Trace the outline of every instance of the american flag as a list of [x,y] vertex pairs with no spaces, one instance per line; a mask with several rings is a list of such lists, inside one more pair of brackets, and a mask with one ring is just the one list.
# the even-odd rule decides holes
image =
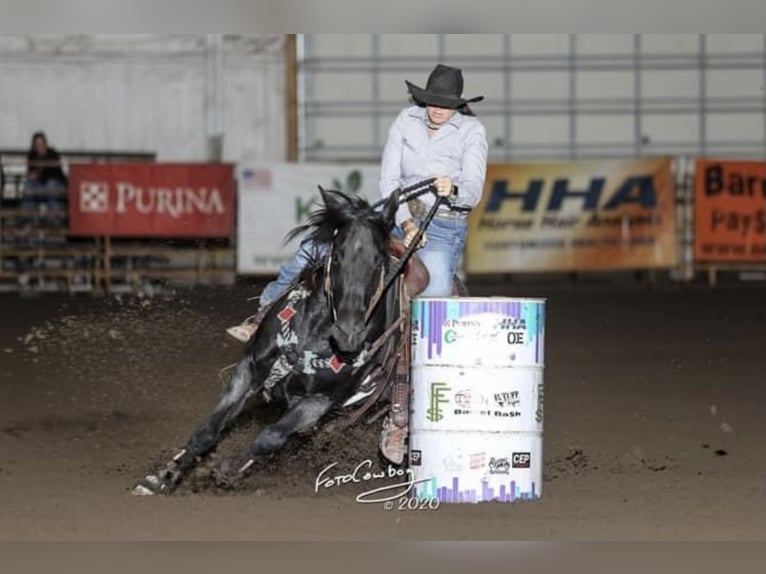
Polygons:
[[241,180],[245,189],[252,190],[267,190],[272,188],[272,173],[270,169],[262,169],[244,168],[241,173]]

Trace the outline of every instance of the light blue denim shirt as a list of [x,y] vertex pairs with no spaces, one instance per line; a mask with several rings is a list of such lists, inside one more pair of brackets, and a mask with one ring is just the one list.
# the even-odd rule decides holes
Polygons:
[[[458,188],[458,198],[455,205],[472,208],[481,201],[486,175],[488,147],[485,127],[476,117],[464,115],[458,112],[429,139],[426,123],[426,109],[415,105],[402,110],[389,129],[388,138],[383,153],[379,186],[382,197],[386,197],[397,188],[402,188],[435,176],[449,176]],[[412,217],[406,203],[401,205],[396,217],[397,224]],[[432,193],[420,196],[427,209],[433,205],[435,197]]]

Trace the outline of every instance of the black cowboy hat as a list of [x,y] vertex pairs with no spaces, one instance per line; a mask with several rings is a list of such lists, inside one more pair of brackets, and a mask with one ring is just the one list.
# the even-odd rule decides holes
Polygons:
[[417,101],[425,104],[452,109],[457,109],[467,104],[482,101],[485,96],[480,96],[469,99],[461,98],[463,87],[463,77],[460,69],[438,64],[429,75],[425,90],[405,80],[411,94]]

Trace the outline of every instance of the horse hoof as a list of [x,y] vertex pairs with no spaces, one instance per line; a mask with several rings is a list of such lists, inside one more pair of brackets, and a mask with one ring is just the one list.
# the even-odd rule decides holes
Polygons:
[[156,492],[145,486],[141,484],[137,484],[131,492],[132,495],[137,496],[151,496],[156,495]]
[[158,475],[147,475],[144,480],[152,489],[159,490],[162,485],[162,481]]
[[160,488],[170,488],[173,486],[175,486],[180,479],[180,473],[177,468],[173,465],[169,465],[158,474],[155,479],[160,482]]
[[231,488],[235,486],[236,482],[245,476],[254,463],[253,459],[243,459],[242,457],[234,456],[224,458],[213,470],[212,475],[217,486],[224,488]]
[[143,480],[132,489],[132,494],[138,496],[146,496],[160,494],[171,494],[181,479],[181,473],[175,463],[171,462],[164,468],[160,470],[155,474],[146,475]]
[[212,478],[214,483],[216,487],[224,489],[230,489],[234,487],[236,482],[236,476],[226,470],[218,468],[220,469],[215,469],[212,473]]
[[131,492],[135,496],[150,496],[160,494],[163,490],[163,484],[159,477],[155,475],[147,475],[141,482],[135,485]]

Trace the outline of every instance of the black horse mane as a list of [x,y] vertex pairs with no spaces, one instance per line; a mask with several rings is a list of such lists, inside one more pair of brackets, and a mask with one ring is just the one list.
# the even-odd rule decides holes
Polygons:
[[[297,226],[289,232],[286,238],[287,242],[304,233],[308,232],[308,238],[317,243],[328,243],[332,240],[335,230],[365,216],[379,219],[378,215],[373,212],[369,202],[362,196],[355,194],[349,194],[336,190],[324,190],[320,187],[326,205],[313,211],[309,216],[306,223]],[[380,221],[381,231],[385,232],[382,220]]]
[[[338,190],[326,190],[320,187],[320,191],[324,200],[324,206],[313,211],[307,219],[306,223],[295,227],[287,235],[284,242],[288,242],[300,235],[306,234],[306,238],[318,245],[331,243],[336,230],[352,222],[365,218],[369,222],[378,226],[382,236],[387,237],[387,230],[384,222],[380,214],[374,212],[369,202],[364,197],[357,194],[348,194]],[[312,253],[312,258],[304,271],[311,273],[322,263],[322,259],[314,259]]]

